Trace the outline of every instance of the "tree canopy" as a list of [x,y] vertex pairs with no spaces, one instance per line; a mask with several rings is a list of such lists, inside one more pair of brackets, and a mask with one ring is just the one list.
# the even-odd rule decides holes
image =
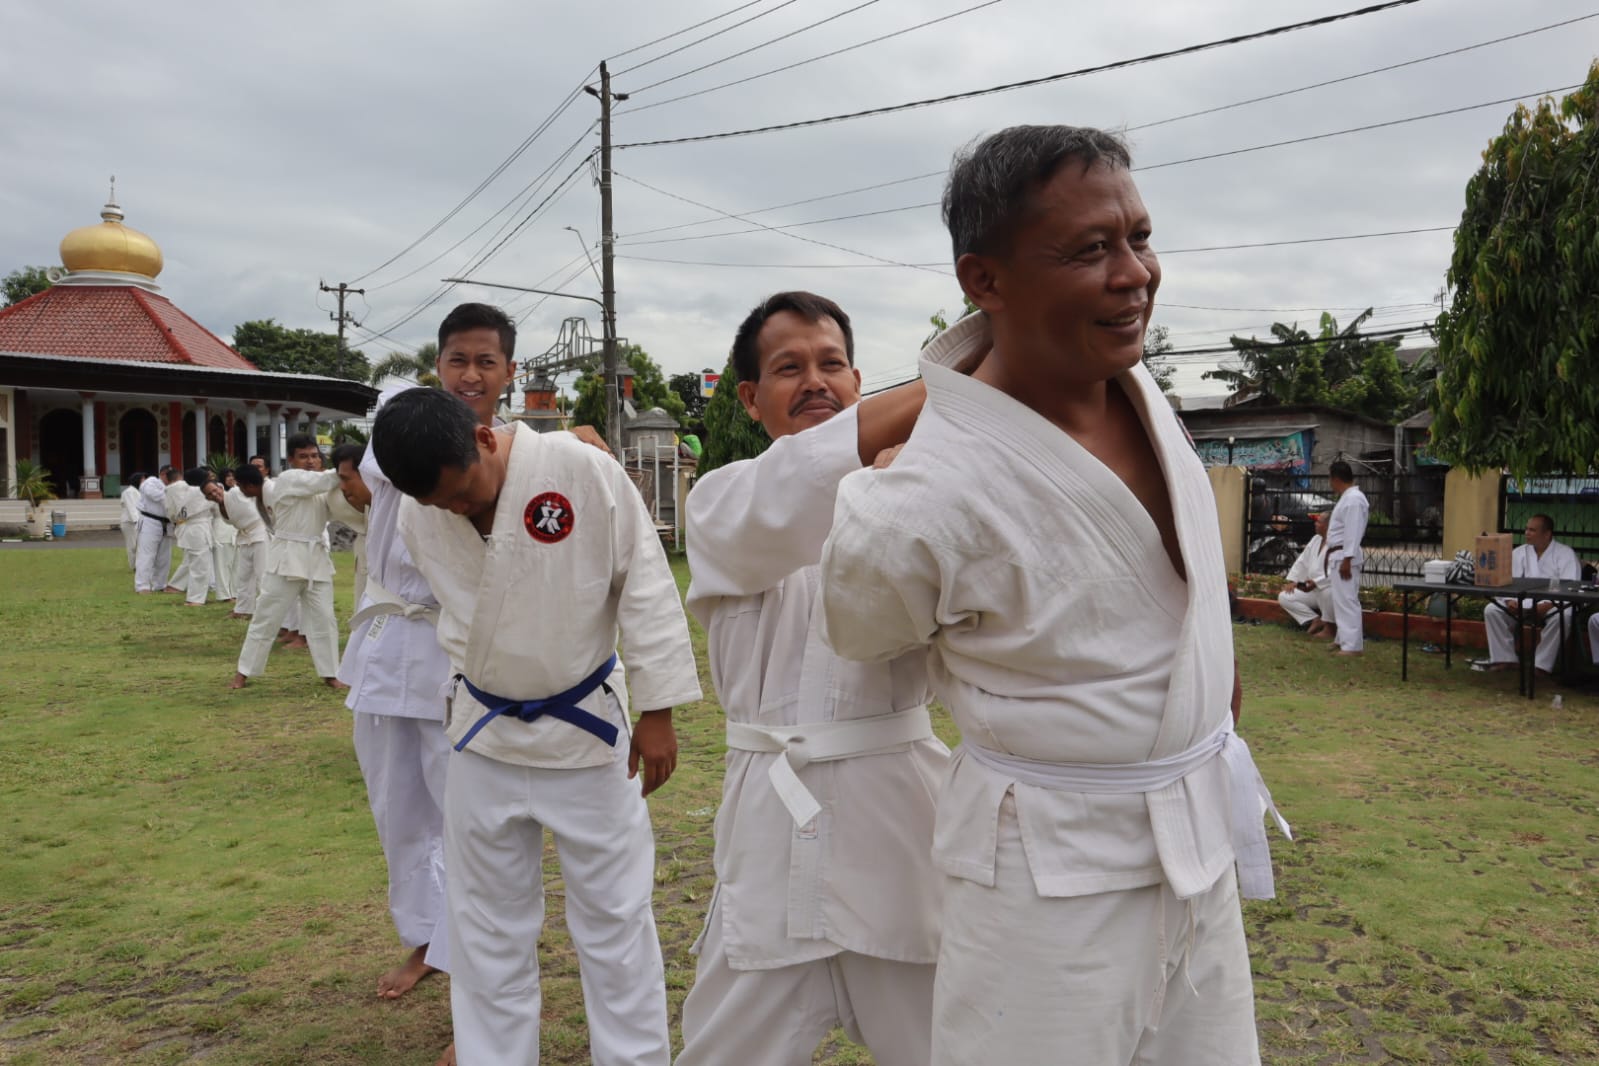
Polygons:
[[1152,325],[1146,331],[1142,361],[1162,392],[1167,393],[1171,391],[1176,369],[1165,356],[1173,350],[1174,346],[1169,339],[1169,330],[1163,325]]
[[[701,377],[699,373],[690,372],[672,375],[668,380],[668,386],[677,397],[684,402],[685,412],[681,419],[686,431],[703,436],[705,432],[704,417],[708,399],[701,392]],[[715,372],[707,368],[707,373]]]
[[423,344],[413,354],[397,351],[392,352],[372,366],[369,373],[369,385],[380,386],[387,377],[413,380],[423,386],[435,388],[440,387],[441,381],[436,372],[438,349],[437,343],[431,341]]
[[1483,165],[1468,183],[1447,280],[1453,291],[1450,306],[1438,317],[1438,376],[1430,450],[1441,458],[1470,469],[1507,467],[1514,476],[1557,473],[1585,474],[1599,465],[1599,378],[1594,373],[1599,337],[1599,121],[1599,63],[1592,65],[1582,88],[1558,102],[1547,97],[1532,109],[1519,104],[1483,154]]
[[[685,404],[668,385],[661,369],[641,346],[629,344],[621,348],[620,357],[633,371],[633,404],[639,411],[659,406],[681,424],[685,418]],[[578,378],[574,386],[578,396],[573,412],[573,425],[590,425],[603,437],[607,432],[606,406],[604,393],[603,367],[596,365]]]
[[704,452],[697,470],[702,474],[723,465],[760,455],[772,444],[763,427],[750,418],[737,394],[737,377],[730,357],[707,404],[704,417],[705,427]]
[[51,283],[46,272],[47,268],[39,266],[24,266],[6,275],[0,282],[0,290],[3,294],[4,303],[0,306],[10,306],[48,288]]
[[371,374],[367,359],[358,349],[340,348],[337,335],[306,329],[290,329],[270,319],[246,322],[233,328],[233,347],[260,370],[269,372],[314,374],[366,382]]

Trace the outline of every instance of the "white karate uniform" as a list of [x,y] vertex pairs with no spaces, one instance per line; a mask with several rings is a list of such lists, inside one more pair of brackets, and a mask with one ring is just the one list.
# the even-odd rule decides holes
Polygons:
[[[1553,539],[1541,557],[1529,543],[1518,546],[1512,553],[1512,577],[1581,580],[1581,565],[1574,549]],[[1488,603],[1483,612],[1491,662],[1514,663],[1520,661],[1515,646],[1516,621],[1503,606],[1515,602],[1515,596]],[[1534,661],[1537,668],[1551,673],[1557,664],[1563,637],[1569,637],[1575,614],[1570,607],[1549,610],[1540,633]],[[1530,622],[1534,618],[1538,597],[1533,593],[1521,599],[1521,608]]]
[[991,344],[986,316],[973,315],[942,335],[922,355],[928,402],[908,443],[890,468],[845,477],[821,566],[825,636],[840,655],[878,661],[926,645],[934,687],[964,737],[939,796],[933,861],[947,874],[931,1060],[936,1066],[1070,1062],[1077,1066],[1258,1063],[1251,980],[1235,895],[1234,860],[1246,895],[1270,894],[1270,861],[1259,819],[1264,789],[1229,719],[1234,665],[1222,551],[1213,497],[1204,470],[1148,371],[1136,366],[1117,379],[1145,426],[1167,482],[1187,579],[1176,573],[1149,513],[1119,478],[1053,423],[1007,395],[948,368]]
[[[577,706],[621,731],[614,746],[550,713],[526,722],[502,715],[488,722],[450,762],[445,804],[452,1007],[457,1053],[463,1063],[536,1063],[541,1002],[535,949],[543,920],[542,845],[545,827],[552,831],[564,878],[568,926],[579,960],[593,1061],[598,1066],[667,1066],[670,1052],[662,960],[651,908],[655,846],[638,780],[626,781],[629,694],[642,709],[661,709],[700,699],[697,670],[676,585],[643,502],[619,464],[565,433],[540,434],[517,424],[490,537],[483,537],[465,517],[405,500],[399,517],[400,536],[441,606],[437,634],[454,671],[490,695],[533,701],[565,692],[607,665],[620,631],[628,665],[611,669],[608,691],[596,687]],[[463,745],[488,710],[458,683],[445,723],[451,742]]]
[[[187,496],[188,483],[180,477],[164,486],[164,496],[166,511],[170,521],[170,530],[176,544],[177,517]],[[186,591],[190,564],[189,552],[184,552],[175,571],[170,574],[162,585],[157,585],[158,591],[165,586]],[[176,545],[180,550],[182,545]]]
[[171,527],[167,519],[165,485],[157,476],[150,476],[140,484],[140,520],[138,551],[135,574],[135,589],[140,592],[160,591],[164,589],[170,568],[173,539]]
[[185,602],[189,604],[204,605],[212,580],[212,553],[214,546],[211,523],[216,512],[215,504],[205,497],[200,487],[181,482],[182,489],[176,494],[168,493],[169,502],[175,500],[177,509],[173,514],[177,545],[184,551],[184,563],[179,572],[184,575]]
[[216,598],[221,601],[236,600],[235,573],[237,562],[237,541],[238,533],[235,527],[222,516],[220,509],[213,503],[212,535],[213,543],[213,586],[216,592]]
[[[936,789],[950,757],[927,723],[926,653],[919,649],[885,663],[863,664],[839,659],[819,639],[818,564],[832,518],[837,485],[859,467],[856,412],[852,407],[813,429],[779,439],[761,457],[721,467],[700,480],[686,500],[691,582],[686,604],[705,627],[711,676],[730,725],[723,796],[715,827],[716,888],[700,950],[695,984],[683,1006],[684,1048],[676,1066],[805,1066],[836,1023],[867,1044],[879,1066],[925,1066],[928,1056],[942,876],[930,861]],[[850,729],[888,730],[854,739],[856,754],[833,760],[805,760],[815,747]],[[783,783],[797,781],[818,805],[793,812],[785,805]],[[804,736],[790,750],[749,750],[763,735],[778,749],[787,736]]]
[[127,555],[128,570],[136,570],[137,560],[138,528],[141,517],[140,512],[141,495],[138,488],[127,484],[120,493],[121,510],[120,527],[123,537]]
[[1317,587],[1309,592],[1296,588],[1279,593],[1277,598],[1280,605],[1299,627],[1304,627],[1317,618],[1330,621],[1333,613],[1329,592],[1331,581],[1326,569],[1323,536],[1315,534],[1287,573],[1285,580],[1294,585],[1304,582],[1314,583]]
[[253,615],[265,562],[265,548],[268,534],[264,518],[256,500],[246,496],[238,486],[225,490],[226,511],[224,519],[237,530],[235,549],[234,585],[236,600],[233,611],[241,615]]
[[389,874],[388,898],[391,916],[404,947],[429,946],[424,961],[438,969],[448,971],[448,926],[444,840],[444,798],[450,743],[444,732],[444,690],[451,676],[449,660],[440,646],[434,629],[439,604],[398,534],[397,523],[403,497],[382,472],[369,447],[359,469],[372,497],[364,519],[368,575],[337,677],[351,686],[345,704],[353,713],[353,741]]
[[305,605],[301,626],[318,676],[332,678],[338,667],[338,632],[333,610],[332,578],[335,572],[322,536],[328,521],[326,492],[338,483],[338,472],[288,469],[264,487],[264,498],[273,515],[273,530],[267,542],[265,572],[261,581],[259,598],[236,668],[248,678],[263,673],[277,632],[291,606],[302,600]]
[[331,520],[346,525],[355,532],[356,536],[352,546],[354,561],[353,586],[353,600],[358,606],[361,602],[368,574],[366,555],[367,515],[353,507],[344,496],[341,488],[336,487],[328,493],[328,503]]
[[[1363,651],[1363,619],[1359,596],[1364,558],[1362,543],[1366,531],[1369,506],[1367,498],[1358,486],[1352,485],[1341,494],[1330,515],[1326,540],[1328,545],[1327,568],[1330,584],[1329,592],[1334,621],[1337,626],[1337,646],[1344,651]],[[1346,580],[1341,573],[1341,565],[1344,559],[1350,560],[1350,575]]]

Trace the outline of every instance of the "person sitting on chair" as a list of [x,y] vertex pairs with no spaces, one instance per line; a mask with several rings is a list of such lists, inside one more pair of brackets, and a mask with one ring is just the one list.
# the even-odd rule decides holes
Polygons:
[[[1542,627],[1534,662],[1537,669],[1546,675],[1551,673],[1556,663],[1563,637],[1573,623],[1571,606],[1556,609],[1551,601],[1537,599],[1535,595],[1521,598],[1509,597],[1488,603],[1484,612],[1490,655],[1490,670],[1506,670],[1515,667],[1520,660],[1515,645],[1518,616],[1523,616],[1527,625]],[[1572,548],[1555,540],[1554,520],[1544,513],[1529,517],[1524,533],[1524,543],[1512,553],[1512,577],[1580,580],[1581,564]]]

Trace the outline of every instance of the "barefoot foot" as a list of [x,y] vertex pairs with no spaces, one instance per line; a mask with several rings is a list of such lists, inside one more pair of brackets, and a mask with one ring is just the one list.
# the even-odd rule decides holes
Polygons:
[[245,687],[247,683],[247,676],[240,673],[236,673],[230,682],[228,687],[233,690],[241,689]]
[[437,1061],[435,1066],[457,1066],[455,1050],[455,1045],[452,1043],[441,1055]]
[[349,690],[350,686],[334,677],[323,678],[324,684],[328,687],[337,691],[345,691]]
[[380,998],[397,999],[410,990],[419,981],[436,970],[424,961],[428,945],[421,945],[413,950],[404,963],[384,974],[379,980],[377,993]]

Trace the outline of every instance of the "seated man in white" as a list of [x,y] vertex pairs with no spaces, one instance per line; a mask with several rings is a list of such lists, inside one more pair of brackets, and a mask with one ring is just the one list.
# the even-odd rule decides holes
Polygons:
[[[1563,638],[1573,624],[1571,607],[1556,610],[1552,601],[1539,599],[1534,594],[1518,599],[1509,597],[1490,602],[1485,609],[1484,616],[1489,645],[1491,670],[1512,669],[1519,661],[1515,645],[1518,614],[1525,616],[1525,625],[1542,625],[1535,658],[1535,668],[1546,674],[1553,671]],[[1547,514],[1535,514],[1529,518],[1524,534],[1524,543],[1512,553],[1512,577],[1580,580],[1581,564],[1572,548],[1555,540],[1554,522]]]
[[1322,513],[1313,516],[1315,532],[1286,575],[1287,583],[1277,598],[1280,605],[1300,629],[1311,635],[1320,635],[1335,627],[1330,621],[1333,612],[1329,594],[1330,579],[1328,574],[1325,544],[1328,516]]

